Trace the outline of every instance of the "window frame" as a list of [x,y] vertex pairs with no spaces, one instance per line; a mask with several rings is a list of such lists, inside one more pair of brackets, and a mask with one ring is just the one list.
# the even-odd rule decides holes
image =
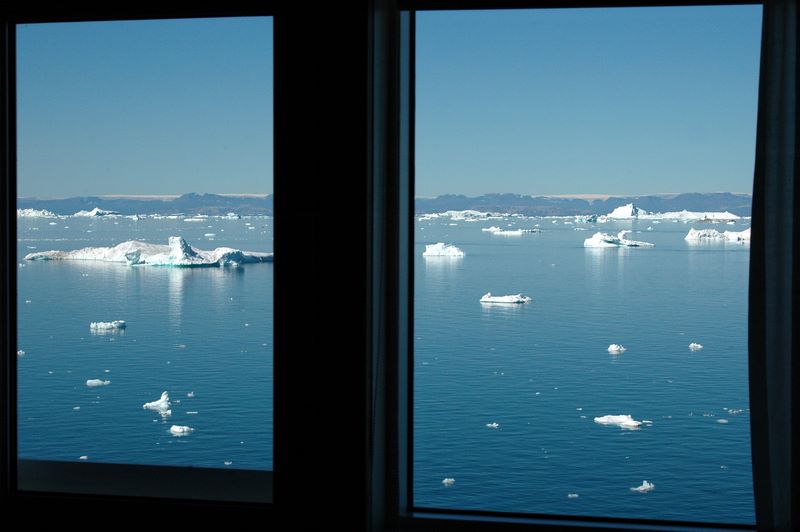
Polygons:
[[[17,359],[12,354],[16,349],[17,339],[16,298],[8,296],[4,302],[2,379],[3,387],[3,489],[5,496],[40,500],[57,500],[66,497],[88,500],[99,497],[109,500],[130,500],[149,501],[160,500],[220,502],[240,508],[251,507],[269,511],[273,501],[275,458],[272,470],[251,470],[182,466],[74,462],[18,458],[17,437]],[[22,24],[65,22],[98,22],[152,20],[186,20],[198,18],[269,17],[276,21],[276,9],[271,1],[259,8],[238,9],[234,6],[226,9],[134,8],[54,8],[45,13],[23,10],[3,15],[2,24],[3,53],[0,85],[3,94],[4,128],[2,132],[2,203],[7,214],[2,232],[5,257],[16,257],[17,119],[16,107],[17,27]],[[4,262],[3,280],[10,289],[5,294],[16,294],[17,269],[17,260]],[[276,249],[284,236],[278,237],[279,225],[275,230]],[[273,194],[282,186],[273,178]],[[273,337],[280,321],[276,318],[273,323]],[[278,136],[273,115],[273,139]],[[273,86],[273,109],[277,87]],[[273,30],[273,54],[276,42]],[[273,175],[275,175],[275,159],[273,155]],[[273,271],[278,273],[280,260]],[[277,311],[277,301],[273,295],[273,302]],[[272,356],[277,359],[277,346]]]
[[413,496],[413,413],[414,231],[414,73],[415,13],[419,11],[504,9],[637,7],[731,5],[762,5],[761,1],[682,1],[674,2],[569,0],[562,2],[547,1],[427,0],[399,0],[394,4],[398,11],[376,28],[377,39],[386,39],[393,44],[394,54],[386,54],[382,59],[389,64],[390,73],[383,73],[375,66],[376,85],[391,95],[390,102],[373,103],[373,113],[388,115],[381,118],[389,131],[382,133],[391,139],[394,161],[372,166],[377,187],[385,187],[382,195],[372,195],[378,212],[373,215],[388,227],[381,243],[372,242],[373,249],[383,249],[383,271],[373,266],[373,275],[377,280],[371,289],[384,295],[384,306],[376,322],[390,322],[389,332],[373,329],[376,365],[385,365],[390,373],[381,384],[388,395],[382,407],[376,400],[376,417],[387,426],[388,448],[373,450],[373,457],[384,460],[390,479],[375,485],[376,492],[384,498],[383,506],[374,508],[375,518],[405,530],[568,530],[671,529],[755,530],[756,526],[713,522],[692,522],[639,518],[581,517],[562,515],[424,508],[415,506]]

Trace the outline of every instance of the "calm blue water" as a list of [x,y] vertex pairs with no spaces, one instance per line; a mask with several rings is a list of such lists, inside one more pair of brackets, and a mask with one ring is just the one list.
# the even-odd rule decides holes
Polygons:
[[[690,227],[743,231],[750,221],[739,222],[735,226],[642,221],[567,225],[563,221],[507,219],[476,223],[440,219],[416,223],[414,353],[414,502],[417,506],[521,512],[754,523],[750,452],[747,362],[747,299],[749,247],[735,244],[690,245],[682,239]],[[635,230],[628,238],[653,242],[656,248],[620,249],[585,249],[582,241],[598,230],[613,232],[626,228]],[[630,414],[637,420],[652,420],[652,425],[634,431],[594,423],[592,418],[609,414]],[[454,244],[467,253],[463,259],[423,258],[424,244],[441,241]],[[530,305],[482,306],[478,299],[489,290],[495,295],[523,293],[534,298]],[[481,232],[481,227],[528,228],[540,223],[543,233],[511,237]],[[624,344],[628,352],[612,356],[606,351],[610,343]],[[631,492],[645,480],[656,486],[650,493]],[[688,343],[699,342],[705,349],[691,353]],[[456,479],[451,487],[442,486],[443,478]]]
[[[208,268],[196,269],[141,267],[82,261],[21,261],[25,253],[55,249],[75,249],[87,246],[111,246],[130,239],[165,244],[170,235],[181,235],[196,248],[205,249],[226,246],[252,251],[272,251],[272,220],[267,218],[228,220],[210,218],[203,222],[146,219],[137,221],[124,218],[62,219],[18,219],[18,237],[18,302],[19,336],[18,376],[19,458],[77,461],[82,456],[97,462],[272,469],[273,264],[255,264],[234,268]],[[144,403],[158,399],[166,389],[172,401],[172,416],[164,421],[158,413],[141,408]],[[89,322],[122,319],[129,325],[123,333],[91,334]],[[172,424],[195,428],[190,436],[173,437],[168,430]],[[111,385],[90,388],[85,385],[87,379],[111,380]],[[215,233],[213,240],[204,233]]]

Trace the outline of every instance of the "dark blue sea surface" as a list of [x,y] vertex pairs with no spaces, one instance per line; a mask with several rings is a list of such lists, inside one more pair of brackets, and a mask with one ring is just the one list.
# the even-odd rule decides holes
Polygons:
[[[568,220],[508,218],[475,223],[445,218],[417,221],[415,246],[413,468],[414,505],[423,507],[741,523],[754,523],[749,424],[747,340],[749,245],[730,243],[690,244],[683,239],[690,227],[740,231],[750,226],[747,219],[732,225],[640,220],[580,224]],[[655,243],[653,248],[584,249],[582,242],[596,231],[614,232],[632,229],[627,238]],[[423,258],[424,245],[437,242],[453,243],[467,254],[464,258]],[[595,417],[623,414],[652,422],[632,431],[593,422]],[[483,305],[478,301],[487,291],[497,295],[522,293],[533,298],[525,305]],[[482,232],[481,227],[532,228],[538,224],[543,232],[512,237]],[[646,480],[656,487],[648,493],[630,491]],[[606,350],[613,343],[624,345],[628,351],[614,356]],[[690,351],[692,341],[704,345],[703,350]],[[449,487],[442,484],[445,477],[455,480]]]
[[[112,246],[129,239],[165,244],[169,236],[182,236],[194,247],[207,250],[225,246],[251,251],[272,251],[272,218],[213,219],[191,222],[181,219],[73,218],[18,218],[18,348],[25,353],[18,356],[19,458],[76,461],[82,457],[95,462],[170,465],[271,470],[273,454],[273,298],[273,268],[271,263],[219,268],[138,267],[90,261],[26,261],[21,258],[32,251],[68,250],[91,246]],[[172,415],[164,420],[156,411],[142,409],[144,403],[157,400],[167,390],[172,402]],[[89,322],[126,320],[126,330],[98,335],[90,331]],[[176,437],[168,431],[173,424],[195,429],[188,436]],[[107,386],[87,387],[88,379],[110,380]]]

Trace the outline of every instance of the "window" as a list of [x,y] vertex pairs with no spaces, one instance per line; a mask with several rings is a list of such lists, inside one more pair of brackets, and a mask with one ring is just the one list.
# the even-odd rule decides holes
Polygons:
[[417,12],[415,36],[415,185],[413,368],[413,507],[747,524],[755,522],[751,478],[747,354],[747,301],[752,175],[755,145],[761,6]]
[[[193,497],[269,502],[273,461],[273,375],[272,17],[25,24],[16,26],[17,122],[17,445],[20,489]],[[187,492],[173,484],[159,491],[104,481],[102,487],[66,472],[133,471],[120,465],[159,466],[141,470],[174,477],[190,485]],[[228,480],[203,491],[190,486],[217,477]],[[81,469],[81,462],[113,466]],[[235,477],[246,479],[235,488],[228,486]]]

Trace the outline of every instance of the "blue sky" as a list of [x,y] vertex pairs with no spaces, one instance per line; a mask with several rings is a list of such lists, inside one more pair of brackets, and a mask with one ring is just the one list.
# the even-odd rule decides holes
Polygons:
[[416,86],[416,194],[423,197],[453,192],[470,195],[494,192],[530,194],[640,194],[682,192],[752,192],[761,24],[761,6],[453,12],[417,13]]
[[271,18],[237,18],[170,21],[136,21],[21,25],[18,29],[18,195],[23,196],[58,197],[98,194],[178,194],[188,192],[243,193],[272,193],[272,115],[273,35]]

